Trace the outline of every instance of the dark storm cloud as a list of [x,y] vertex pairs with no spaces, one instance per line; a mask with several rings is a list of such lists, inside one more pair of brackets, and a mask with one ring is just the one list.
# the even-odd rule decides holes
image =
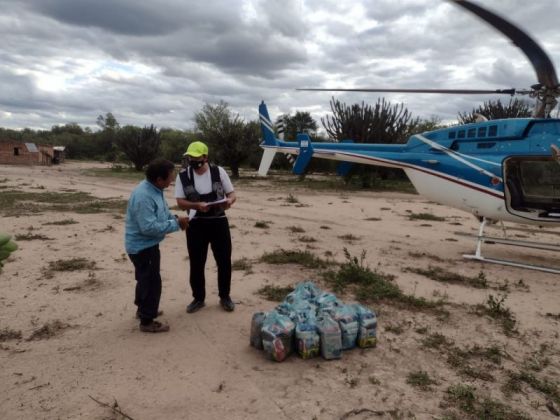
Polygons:
[[219,67],[246,74],[256,74],[278,70],[285,66],[289,67],[295,63],[303,63],[306,57],[305,51],[294,47],[293,43],[287,40],[270,37],[265,37],[262,43],[254,43],[254,34],[245,32],[219,39],[211,45],[192,51],[190,55],[194,60],[212,63]]
[[63,38],[53,32],[42,34],[41,39],[54,41],[61,49],[63,40],[68,40],[70,45],[85,44],[90,48],[100,49],[118,59],[127,60],[138,57],[149,60],[164,56],[179,56],[187,60],[202,61],[236,72],[263,72],[305,61],[305,53],[295,41],[306,29],[289,7],[283,7],[283,13],[277,15],[274,8],[259,7],[260,15],[251,23],[243,23],[243,9],[240,1],[213,1],[208,4],[197,2],[171,1],[144,3],[133,1],[115,1],[29,0],[24,3],[30,24],[26,31],[31,29],[33,20],[40,20],[43,16],[43,29],[45,15],[56,21],[49,24],[67,35]]
[[[185,2],[172,0],[153,2],[145,2],[133,0],[79,0],[28,0],[24,2],[30,9],[56,20],[75,26],[100,28],[118,34],[141,36],[148,36],[168,34],[186,25],[199,24],[211,13],[200,7],[200,2]],[[220,10],[221,6],[217,5],[215,11]],[[220,23],[227,26],[223,19]]]
[[[120,51],[128,50],[127,57],[142,57],[146,60],[162,65],[171,58],[188,63],[209,64],[228,73],[234,73],[240,76],[265,74],[272,77],[275,72],[307,62],[307,55],[304,49],[296,42],[281,35],[264,31],[260,27],[249,30],[245,28],[237,28],[226,34],[209,34],[200,38],[200,34],[195,34],[187,29],[171,37],[167,37],[165,41],[150,39],[132,40],[123,45],[115,44],[107,49],[116,58]],[[177,75],[185,72],[176,66],[171,70]],[[186,70],[191,67],[185,65]]]

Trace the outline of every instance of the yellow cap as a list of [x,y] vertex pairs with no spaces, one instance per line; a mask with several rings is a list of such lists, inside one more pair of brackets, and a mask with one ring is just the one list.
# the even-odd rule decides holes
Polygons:
[[199,157],[204,155],[208,156],[208,147],[203,143],[199,141],[193,141],[188,147],[184,155],[185,156]]

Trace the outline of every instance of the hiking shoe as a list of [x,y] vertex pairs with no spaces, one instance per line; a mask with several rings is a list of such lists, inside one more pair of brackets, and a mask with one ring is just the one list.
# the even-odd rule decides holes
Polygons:
[[235,307],[235,305],[233,301],[229,298],[225,298],[227,299],[222,299],[220,300],[220,304],[225,311],[230,312],[234,311]]
[[[158,310],[156,317],[158,317],[162,315],[163,315],[163,310]],[[140,319],[140,314],[137,310],[135,317],[137,318],[135,319]]]
[[193,313],[204,307],[205,305],[204,301],[197,300],[195,299],[187,306],[186,311],[188,313]]
[[170,328],[169,325],[162,323],[158,321],[153,321],[149,324],[145,325],[140,324],[140,331],[144,332],[153,333],[167,332]]

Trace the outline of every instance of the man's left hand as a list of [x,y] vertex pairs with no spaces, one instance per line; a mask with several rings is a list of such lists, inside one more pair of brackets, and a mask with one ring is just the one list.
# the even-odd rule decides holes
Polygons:
[[225,203],[224,202],[224,207],[226,210],[230,208],[233,204],[234,200],[233,199],[228,197]]

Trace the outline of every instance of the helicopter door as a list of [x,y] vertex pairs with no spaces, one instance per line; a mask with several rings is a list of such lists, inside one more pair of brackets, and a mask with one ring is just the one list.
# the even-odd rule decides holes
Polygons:
[[506,201],[508,210],[512,213],[521,215],[535,220],[560,219],[560,166],[559,162],[549,157],[516,157],[505,160],[505,171]]

